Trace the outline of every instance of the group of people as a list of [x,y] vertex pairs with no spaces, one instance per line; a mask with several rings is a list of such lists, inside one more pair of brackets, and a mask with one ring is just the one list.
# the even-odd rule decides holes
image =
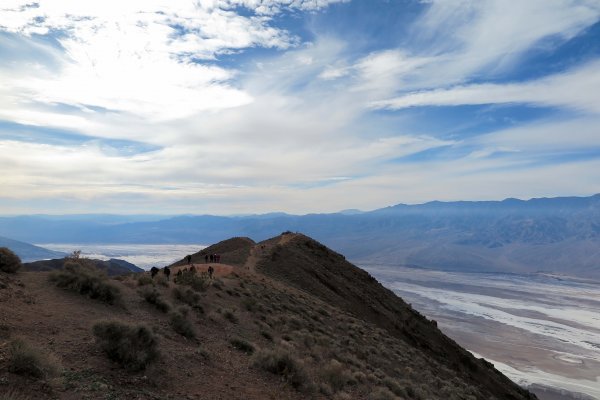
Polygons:
[[205,263],[211,262],[220,263],[221,259],[221,255],[217,254],[206,254],[205,257]]
[[[177,274],[177,277],[181,278],[184,274],[189,274],[195,275],[197,272],[196,268],[193,264],[189,269],[187,268],[180,269]],[[213,267],[209,265],[207,271],[208,275],[211,280],[215,271]],[[169,267],[165,267],[166,270]]]
[[[204,259],[205,259],[205,263],[210,263],[208,262],[215,263],[220,263],[221,259],[221,255],[217,254],[205,254]],[[192,264],[192,255],[186,255],[185,259],[188,265]]]
[[[192,266],[188,269],[189,268],[180,269],[177,274],[178,278],[182,276],[182,274],[189,273],[194,274],[196,273],[196,269],[192,262],[192,255],[188,255],[184,258],[187,264]],[[217,254],[205,254],[204,258],[206,263],[220,263],[221,259],[221,255]],[[212,279],[215,271],[214,267],[209,265],[207,271],[210,279]],[[159,273],[160,269],[156,267],[152,267],[150,271],[151,273],[151,277],[153,278]],[[164,267],[163,272],[168,281],[171,272],[169,267]]]

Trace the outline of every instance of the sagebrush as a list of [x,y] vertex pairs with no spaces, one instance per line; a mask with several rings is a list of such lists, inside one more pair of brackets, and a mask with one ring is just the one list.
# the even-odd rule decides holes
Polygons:
[[138,291],[138,294],[145,299],[145,301],[155,306],[159,310],[166,313],[171,309],[171,305],[163,299],[161,295],[157,290],[149,288],[145,288]]
[[88,264],[84,258],[77,260],[70,260],[66,261],[62,269],[54,272],[50,276],[50,280],[55,283],[57,287],[64,288],[103,302],[110,304],[114,304],[121,303],[121,293],[119,288],[108,282],[106,274],[102,271]]
[[264,370],[282,377],[293,387],[297,389],[300,388],[308,383],[308,376],[302,363],[290,354],[280,349],[272,350],[265,349],[258,351],[254,359],[254,365]]
[[116,362],[124,368],[131,371],[138,371],[143,370],[150,364],[159,358],[158,342],[155,336],[150,329],[143,325],[132,326],[118,321],[104,321],[98,323],[93,326],[93,332],[96,337],[98,344],[111,360]]
[[21,260],[13,251],[8,248],[4,247],[0,247],[0,271],[8,273],[15,273],[22,267]]
[[34,347],[28,343],[21,339],[14,339],[9,345],[8,367],[9,371],[21,375],[30,376],[36,378],[43,378],[56,375],[60,368],[58,362],[51,356],[40,349]]

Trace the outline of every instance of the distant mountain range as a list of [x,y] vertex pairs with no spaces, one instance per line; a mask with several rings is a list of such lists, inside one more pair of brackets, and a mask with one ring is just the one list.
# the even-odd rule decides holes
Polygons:
[[7,247],[17,254],[21,259],[24,262],[54,258],[61,257],[65,255],[64,253],[47,249],[27,243],[3,237],[0,237],[0,247]]
[[90,215],[61,217],[33,216],[7,217],[0,218],[0,235],[35,243],[213,243],[232,236],[247,236],[260,241],[287,230],[305,233],[324,243],[359,264],[404,265],[449,270],[472,271],[493,271],[523,273],[543,271],[600,278],[600,194],[589,197],[571,197],[473,202],[433,202],[417,205],[401,204],[368,212],[352,210],[329,214],[292,215],[281,213],[227,217],[204,215],[200,216],[148,217],[144,220],[137,216],[132,221],[123,216]]

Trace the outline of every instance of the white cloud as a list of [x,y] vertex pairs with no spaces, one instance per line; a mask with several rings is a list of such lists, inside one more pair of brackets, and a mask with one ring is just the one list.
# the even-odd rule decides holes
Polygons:
[[[114,154],[96,142],[72,145],[56,145],[0,140],[0,171],[0,186],[6,189],[0,199],[72,199],[90,205],[78,211],[138,211],[142,200],[145,211],[235,213],[282,210],[299,212],[328,211],[351,207],[368,209],[398,201],[443,200],[562,194],[586,194],[599,189],[596,182],[575,177],[598,162],[577,162],[560,166],[532,166],[527,155],[582,149],[586,144],[596,146],[595,119],[535,124],[472,139],[440,140],[432,134],[414,134],[406,129],[400,116],[390,122],[372,115],[368,104],[399,109],[410,106],[503,103],[515,102],[565,107],[588,113],[599,112],[597,62],[537,81],[506,84],[467,84],[485,72],[506,68],[524,52],[549,37],[570,38],[597,18],[597,3],[564,1],[518,3],[505,1],[433,2],[424,18],[415,20],[416,38],[428,38],[429,44],[418,49],[388,49],[361,54],[341,38],[318,36],[312,44],[301,43],[293,34],[272,26],[276,14],[286,9],[313,11],[337,1],[265,0],[133,1],[41,1],[39,8],[21,8],[26,2],[5,0],[0,6],[0,26],[48,53],[52,66],[42,60],[0,64],[0,119],[44,127],[59,127],[93,137],[144,141],[160,148],[152,152],[130,156]],[[221,55],[253,47],[268,47],[286,50],[238,70],[215,62]],[[394,162],[405,156],[442,147],[449,151],[449,161]],[[26,35],[42,34],[61,29],[60,49]],[[556,179],[566,179],[557,192]],[[509,153],[501,157],[489,157],[499,151]],[[248,8],[241,16],[236,7]],[[463,149],[474,149],[467,157]]]
[[[186,117],[202,111],[212,111],[241,105],[253,101],[250,96],[231,84],[236,71],[213,65],[196,63],[197,59],[210,60],[221,54],[257,46],[284,49],[298,44],[298,40],[287,32],[270,26],[270,16],[285,7],[314,11],[335,1],[199,1],[177,0],[165,2],[161,0],[95,1],[55,0],[31,3],[27,1],[11,0],[0,5],[0,30],[26,35],[56,33],[65,55],[59,71],[40,69],[24,78],[22,71],[1,70],[5,91],[13,93],[21,93],[18,108],[29,101],[95,106],[137,115],[157,121]],[[242,16],[230,9],[235,6],[243,6],[253,11],[254,15]]]
[[428,11],[413,24],[415,41],[424,47],[419,54],[431,57],[436,57],[436,61],[421,69],[421,77],[413,83],[422,87],[444,86],[459,83],[474,77],[489,77],[512,66],[524,53],[531,50],[547,39],[566,41],[575,36],[583,30],[598,21],[600,17],[600,3],[595,0],[534,0],[522,1],[500,0],[433,0],[430,4]]
[[514,103],[520,103],[544,106],[565,107],[580,111],[600,114],[600,61],[594,61],[566,72],[536,80],[516,83],[488,84],[490,83],[455,86],[447,88],[409,93],[393,99],[373,102],[372,106],[376,108],[398,109],[419,106],[447,106]]

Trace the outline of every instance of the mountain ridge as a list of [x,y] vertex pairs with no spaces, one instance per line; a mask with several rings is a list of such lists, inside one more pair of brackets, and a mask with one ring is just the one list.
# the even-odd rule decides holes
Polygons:
[[67,242],[102,243],[111,240],[117,243],[214,243],[229,237],[241,235],[260,241],[287,230],[304,232],[362,265],[372,264],[412,266],[448,270],[523,273],[544,272],[596,278],[600,276],[600,194],[587,197],[542,198],[526,200],[506,199],[502,201],[470,202],[431,202],[419,205],[397,205],[369,212],[353,213],[311,214],[300,216],[276,213],[259,216],[180,216],[158,221],[131,222],[120,224],[103,224],[99,221],[92,223],[88,221],[44,221],[30,217],[14,218],[0,218],[0,234],[10,233],[17,239],[27,238],[31,241],[40,243],[46,241]]
[[[346,262],[343,256],[304,235],[288,232],[258,243],[246,238],[233,238],[212,245],[204,251],[220,253],[221,263],[206,263],[201,251],[193,255],[193,265],[188,265],[185,257],[172,268],[171,280],[161,274],[154,280],[147,271],[96,282],[98,289],[107,283],[118,301],[104,304],[94,295],[85,296],[54,286],[47,272],[17,272],[16,276],[0,272],[0,378],[12,394],[63,399],[80,398],[96,399],[117,398],[222,398],[251,400],[274,399],[349,399],[366,400],[467,398],[481,400],[536,399],[534,395],[510,381],[485,361],[478,360],[440,332],[433,321],[429,321],[376,281],[366,272]],[[100,322],[116,325],[146,323],[148,333],[158,345],[159,358],[140,372],[128,372],[109,360],[92,336],[92,328]],[[21,376],[10,365],[9,345],[14,338],[51,353],[52,358],[62,360],[63,377],[52,379]],[[218,275],[213,279],[204,274],[210,264]],[[75,274],[78,267],[71,264],[62,274]],[[86,279],[94,275],[86,269]]]

